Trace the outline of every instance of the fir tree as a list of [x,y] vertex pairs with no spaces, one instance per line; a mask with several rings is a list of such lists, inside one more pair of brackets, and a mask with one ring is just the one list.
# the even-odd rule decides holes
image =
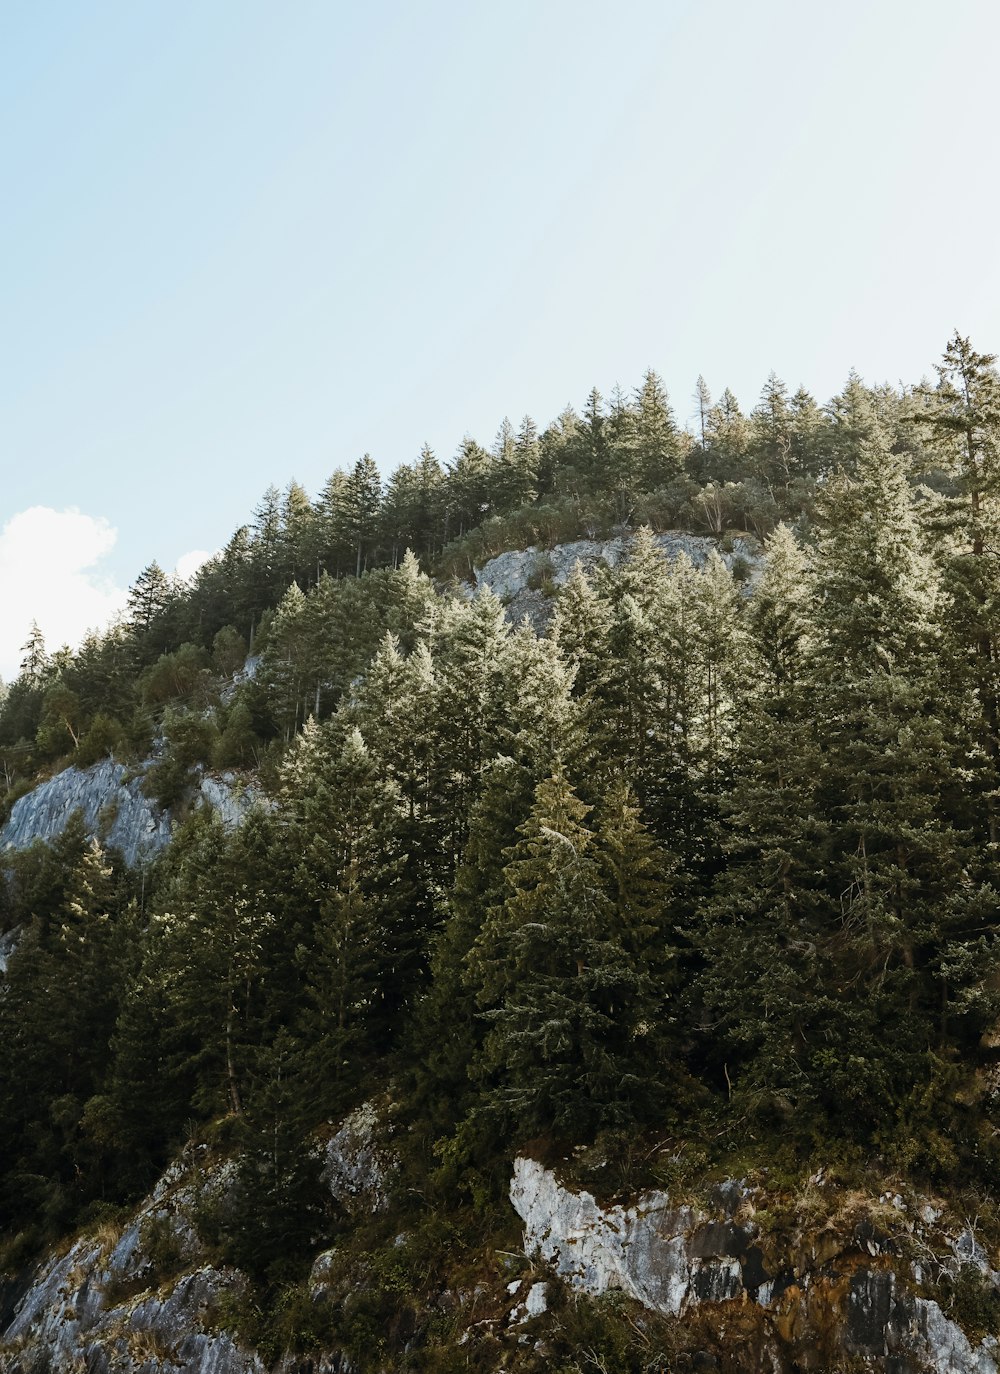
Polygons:
[[490,913],[468,959],[469,973],[489,1028],[476,1072],[483,1084],[484,1110],[509,1126],[518,1140],[543,1131],[585,1139],[604,1126],[629,1125],[642,1118],[657,1096],[647,1032],[659,1009],[647,966],[623,947],[614,905],[605,892],[590,833],[582,824],[588,810],[575,795],[560,769],[538,786],[532,811],[504,870],[505,900]]

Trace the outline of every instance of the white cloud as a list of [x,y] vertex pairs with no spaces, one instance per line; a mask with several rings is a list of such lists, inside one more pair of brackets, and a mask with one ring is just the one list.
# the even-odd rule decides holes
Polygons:
[[177,561],[175,569],[175,575],[185,580],[192,578],[206,561],[213,557],[213,553],[202,550],[192,550],[180,556]]
[[7,683],[19,672],[21,649],[29,634],[32,620],[38,621],[50,652],[67,643],[75,647],[89,628],[103,628],[126,605],[127,593],[95,567],[113,550],[118,534],[104,517],[92,517],[74,509],[60,511],[37,505],[11,517],[0,532],[0,674]]

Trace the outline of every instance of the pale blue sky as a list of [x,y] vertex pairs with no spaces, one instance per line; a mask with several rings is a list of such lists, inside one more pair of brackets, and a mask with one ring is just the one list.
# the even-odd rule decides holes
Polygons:
[[684,420],[699,371],[716,394],[728,383],[750,409],[770,369],[826,399],[854,367],[872,382],[928,374],[956,324],[982,349],[1000,349],[996,218],[1000,8],[991,0],[875,0],[819,5],[787,0],[454,2],[337,4],[330,0],[76,0],[0,0],[0,440],[5,458],[0,523],[32,506],[73,507],[118,529],[117,543],[95,568],[125,586],[153,556],[169,568],[185,551],[218,547],[268,486],[296,477],[314,492],[332,469],[370,450],[384,470],[415,456],[425,438],[446,459],[467,430],[489,443],[504,412],[544,422],[597,386],[634,385],[648,365],[660,371]]

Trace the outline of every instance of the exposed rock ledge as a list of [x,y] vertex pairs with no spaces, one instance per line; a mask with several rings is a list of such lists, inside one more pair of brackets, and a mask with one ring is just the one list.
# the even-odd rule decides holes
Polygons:
[[[302,1363],[292,1354],[271,1365],[239,1341],[226,1317],[227,1309],[246,1291],[247,1279],[237,1268],[210,1264],[196,1227],[197,1212],[207,1204],[223,1215],[240,1206],[235,1160],[210,1161],[204,1146],[189,1148],[165,1173],[121,1233],[108,1228],[80,1237],[64,1252],[51,1255],[11,1293],[0,1292],[0,1374],[153,1374],[156,1370],[182,1374],[301,1374]],[[368,1134],[377,1121],[371,1110],[351,1117],[334,1140],[333,1158],[348,1172],[352,1185],[382,1186],[381,1164],[376,1165]],[[351,1365],[340,1352],[316,1356],[308,1366],[312,1374],[351,1374]],[[173,1274],[158,1272],[166,1253]],[[329,1181],[335,1197],[341,1179]]]
[[[587,573],[602,565],[614,568],[625,559],[632,542],[631,536],[621,535],[604,541],[582,540],[557,545],[547,550],[535,547],[506,552],[491,559],[475,572],[476,588],[487,586],[497,597],[506,603],[508,619],[517,623],[525,615],[538,631],[543,629],[552,612],[552,602],[538,586],[543,580],[555,587],[564,586],[578,561]],[[728,568],[742,567],[749,586],[759,577],[764,561],[760,543],[753,536],[737,537],[722,546],[717,538],[699,536],[680,531],[669,531],[654,536],[655,541],[668,560],[672,561],[683,555],[699,568],[704,566],[712,552],[718,552]]]
[[[195,1374],[263,1374],[264,1366],[254,1353],[241,1349],[230,1335],[210,1319],[225,1294],[240,1290],[246,1281],[238,1271],[197,1264],[201,1247],[191,1221],[191,1206],[208,1192],[220,1192],[231,1184],[231,1172],[227,1167],[199,1177],[194,1159],[169,1169],[130,1225],[120,1234],[83,1236],[63,1256],[54,1256],[35,1274],[0,1339],[0,1369],[6,1374],[32,1374],[39,1369],[64,1374],[85,1368],[89,1374],[110,1374],[173,1367]],[[149,1246],[154,1236],[193,1266],[173,1286],[157,1287]]]
[[[142,789],[142,774],[128,771],[124,765],[109,759],[86,769],[69,767],[18,799],[0,833],[0,849],[23,849],[36,840],[52,841],[61,834],[73,812],[81,811],[87,831],[105,845],[119,849],[131,867],[156,856],[171,840],[171,815],[159,809]],[[252,792],[239,793],[232,784],[232,776],[202,777],[194,803],[213,806],[226,825],[236,825],[255,798]]]
[[[837,1238],[820,1234],[806,1251],[774,1258],[753,1221],[752,1191],[733,1181],[718,1188],[716,1214],[672,1204],[665,1192],[649,1192],[628,1207],[602,1207],[589,1192],[566,1189],[551,1171],[532,1159],[516,1159],[510,1200],[525,1223],[524,1252],[538,1255],[578,1291],[596,1296],[618,1288],[652,1310],[678,1317],[711,1303],[714,1321],[730,1305],[755,1303],[761,1318],[762,1344],[758,1369],[785,1370],[790,1355],[798,1368],[822,1370],[853,1356],[869,1368],[900,1373],[928,1369],[937,1374],[997,1374],[998,1341],[990,1335],[976,1348],[935,1300],[917,1295],[920,1267],[907,1264],[895,1247],[869,1226]],[[953,1265],[972,1263],[987,1284],[1000,1288],[1000,1278],[967,1231],[947,1243]],[[920,1221],[899,1211],[904,1233],[923,1241]]]

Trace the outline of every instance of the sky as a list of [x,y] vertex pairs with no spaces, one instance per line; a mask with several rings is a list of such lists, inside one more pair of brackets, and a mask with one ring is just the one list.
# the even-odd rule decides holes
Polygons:
[[691,418],[697,375],[717,394],[728,384],[749,410],[770,371],[826,400],[855,368],[870,383],[928,376],[956,326],[982,351],[1000,350],[1000,257],[997,253],[1000,8],[991,0],[849,0],[817,6],[789,0],[529,0],[343,4],[340,0],[73,0],[0,0],[0,675],[12,678],[33,617],[53,648],[112,617],[148,562],[189,572],[247,519],[266,488],[296,479],[315,494],[332,470],[369,451],[386,474],[428,442],[446,460],[467,432],[489,444],[504,414],[546,422],[591,389],[633,388],[649,366],[663,376],[681,421]]

